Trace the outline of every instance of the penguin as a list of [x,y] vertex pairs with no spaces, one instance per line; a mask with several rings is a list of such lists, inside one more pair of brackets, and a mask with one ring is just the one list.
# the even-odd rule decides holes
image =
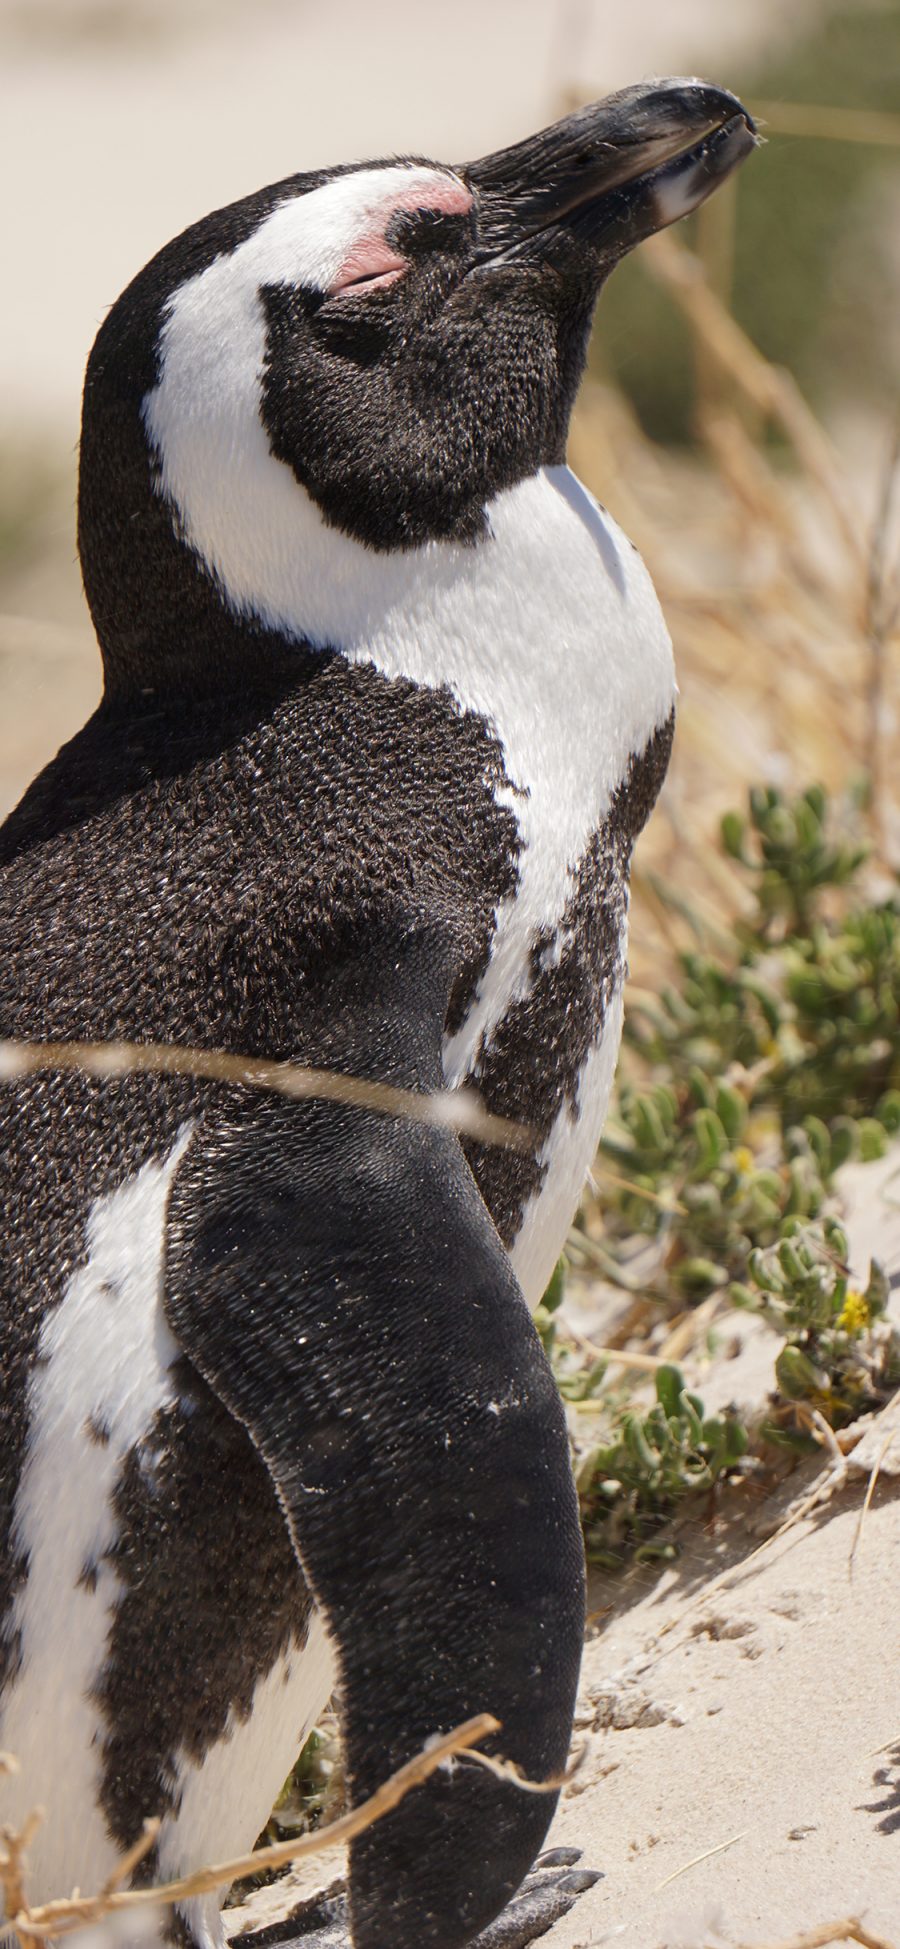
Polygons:
[[[4,1200],[0,1308],[0,1742],[22,1769],[0,1787],[7,1822],[40,1802],[46,1815],[31,1848],[30,1900],[99,1887],[153,1815],[160,1833],[136,1880],[168,1879],[251,1847],[318,1713],[336,1690],[350,1803],[356,1805],[432,1736],[483,1710],[502,1725],[488,1748],[546,1785],[566,1766],[584,1626],[583,1555],[563,1410],[531,1317],[562,1244],[604,1117],[620,1035],[629,857],[666,773],[675,687],[669,638],[645,566],[565,464],[566,433],[600,285],[634,244],[697,206],[755,146],[754,123],[733,95],[693,79],[631,87],[463,168],[407,156],[295,175],[199,220],[151,260],[108,312],[87,363],[80,456],[78,550],[106,678],[98,711],[30,787],[0,833],[0,1031],[29,1041],[142,1041],[312,1065],[425,1093],[474,1085],[488,1108],[528,1128],[527,1149],[492,1147],[433,1124],[328,1101],[296,1101],[207,1076],[38,1072],[0,1088]],[[551,1915],[504,1933],[503,1915],[541,1848],[557,1798],[462,1762],[444,1769],[351,1845],[344,1936],[357,1949],[461,1949],[490,1927],[490,1944],[527,1940]],[[213,1949],[224,1941],[216,1896],[161,1912],[145,1941]]]

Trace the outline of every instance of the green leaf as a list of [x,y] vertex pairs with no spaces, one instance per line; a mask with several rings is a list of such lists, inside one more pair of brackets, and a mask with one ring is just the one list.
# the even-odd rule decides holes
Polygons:
[[775,1371],[779,1389],[787,1400],[797,1400],[808,1399],[827,1388],[827,1377],[798,1346],[789,1343],[780,1351],[775,1364]]
[[680,1411],[681,1398],[684,1388],[684,1378],[679,1366],[668,1363],[656,1369],[655,1380],[655,1387],[658,1400],[668,1418],[676,1419]]
[[744,818],[736,810],[723,814],[720,825],[720,831],[723,848],[728,855],[743,864],[749,864],[744,852],[744,841],[747,828]]
[[540,1303],[546,1314],[553,1314],[558,1310],[564,1298],[567,1267],[565,1257],[561,1256],[557,1261]]

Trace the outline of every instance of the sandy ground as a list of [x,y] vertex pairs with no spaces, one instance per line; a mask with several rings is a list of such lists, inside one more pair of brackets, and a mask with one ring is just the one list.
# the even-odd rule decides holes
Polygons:
[[[636,1603],[624,1592],[604,1633],[587,1648],[582,1683],[585,1718],[609,1729],[590,1731],[587,1760],[564,1800],[552,1839],[579,1845],[605,1875],[548,1938],[559,1949],[617,1939],[641,1949],[699,1949],[715,1939],[733,1943],[776,1940],[839,1916],[862,1913],[885,1936],[900,1924],[900,1765],[900,1643],[896,1599],[900,1522],[898,1483],[887,1479],[869,1512],[851,1576],[850,1565],[865,1477],[751,1561],[754,1537],[742,1535],[707,1554],[698,1548]],[[722,1583],[709,1585],[723,1556],[734,1567]]]
[[[694,1541],[679,1565],[650,1589],[624,1588],[600,1634],[585,1649],[576,1748],[587,1746],[582,1766],[563,1798],[548,1844],[577,1846],[603,1877],[543,1939],[549,1949],[588,1949],[613,1941],[639,1949],[710,1949],[780,1942],[816,1925],[857,1913],[886,1940],[900,1942],[900,1636],[896,1596],[900,1538],[900,1481],[883,1476],[850,1569],[866,1478],[858,1477],[811,1518],[750,1561],[759,1539],[745,1530],[733,1539]],[[294,1891],[263,1890],[248,1912],[255,1927],[287,1911],[300,1895],[333,1879],[331,1862],[287,1885]],[[597,1605],[609,1600],[609,1589],[594,1588]],[[794,1478],[792,1496],[811,1486]],[[716,1586],[724,1562],[732,1573]]]
[[[594,1577],[574,1746],[582,1761],[564,1795],[547,1845],[576,1845],[603,1877],[543,1939],[549,1949],[589,1949],[612,1941],[638,1949],[770,1949],[826,1922],[861,1914],[877,1937],[900,1944],[900,1396],[878,1417],[870,1417],[844,1469],[828,1455],[797,1470],[765,1501],[753,1489],[681,1528],[679,1558],[659,1576],[639,1565],[620,1581]],[[854,1269],[865,1274],[870,1250],[900,1276],[900,1152],[878,1164],[851,1168],[841,1177]],[[738,1314],[718,1327],[723,1357],[684,1362],[709,1407],[733,1400],[763,1403],[778,1339],[757,1322]],[[333,1857],[255,1895],[246,1909],[231,1912],[230,1926],[261,1926],[337,1873]],[[880,1473],[863,1521],[863,1505],[875,1463]],[[900,1285],[894,1284],[893,1309],[900,1319]]]

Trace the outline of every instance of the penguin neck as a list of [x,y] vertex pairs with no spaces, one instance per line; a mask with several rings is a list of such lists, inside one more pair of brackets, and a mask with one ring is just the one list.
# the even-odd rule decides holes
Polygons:
[[[564,465],[547,467],[488,502],[486,536],[476,544],[434,541],[406,550],[376,551],[329,525],[294,475],[265,449],[257,474],[249,461],[227,485],[189,455],[180,473],[177,447],[167,439],[165,476],[154,483],[150,447],[137,433],[130,455],[117,432],[118,491],[109,492],[111,429],[95,422],[85,430],[79,534],[85,583],[105,660],[108,699],[128,711],[159,708],[167,698],[240,696],[265,711],[267,698],[304,683],[327,653],[376,667],[383,676],[450,693],[457,708],[483,716],[505,749],[509,776],[522,791],[534,794],[538,746],[554,751],[553,775],[588,766],[583,795],[594,805],[616,789],[628,759],[670,714],[673,694],[671,647],[648,576],[630,544]],[[92,464],[94,440],[107,457],[106,477]]]
[[265,712],[267,701],[303,679],[306,663],[301,645],[268,626],[261,617],[236,612],[194,552],[174,533],[172,511],[154,491],[145,440],[122,427],[104,429],[105,414],[95,414],[83,427],[79,489],[78,540],[84,586],[104,665],[104,705],[127,718],[230,697]]

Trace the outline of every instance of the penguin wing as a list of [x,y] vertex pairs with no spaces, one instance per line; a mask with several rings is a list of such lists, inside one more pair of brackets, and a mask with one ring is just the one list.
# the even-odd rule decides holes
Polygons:
[[[582,1645],[583,1556],[563,1411],[556,1386],[511,1268],[453,1132],[355,1109],[229,1092],[222,1115],[200,1128],[173,1184],[167,1232],[166,1311],[187,1354],[228,1409],[244,1424],[272,1476],[301,1565],[336,1649],[346,1768],[354,1805],[438,1733],[479,1711],[491,1711],[503,1725],[493,1749],[516,1761],[530,1778],[547,1779],[565,1764]],[[556,1796],[530,1794],[465,1762],[418,1789],[351,1848],[350,1901],[355,1949],[456,1949],[494,1917],[520,1882],[544,1839]],[[428,993],[429,975],[396,954],[361,960],[327,1028],[333,1066],[420,1087],[439,1084],[442,999]]]

